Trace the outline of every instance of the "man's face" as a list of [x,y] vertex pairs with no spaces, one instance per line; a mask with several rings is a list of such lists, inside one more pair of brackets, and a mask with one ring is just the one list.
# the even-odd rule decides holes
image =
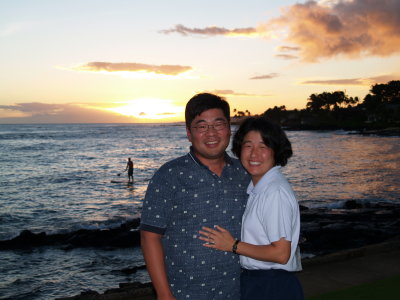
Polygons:
[[187,135],[189,140],[192,144],[195,153],[197,157],[203,164],[207,165],[207,161],[222,158],[229,143],[231,134],[230,125],[228,121],[225,117],[222,110],[217,108],[206,110],[195,118],[187,129]]

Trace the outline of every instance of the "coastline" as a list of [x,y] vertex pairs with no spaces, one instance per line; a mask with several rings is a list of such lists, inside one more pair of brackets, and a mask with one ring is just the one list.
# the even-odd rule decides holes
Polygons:
[[[400,235],[386,242],[366,246],[358,248],[345,250],[325,255],[312,258],[302,259],[303,271],[298,273],[298,277],[302,284],[306,298],[366,283],[372,282],[392,276],[400,274],[400,269],[396,266],[400,266]],[[101,294],[94,291],[85,292],[75,296],[62,298],[57,298],[57,300],[123,300],[127,299],[148,300],[157,300],[154,291],[150,283],[146,284],[134,283],[121,283],[118,288],[110,289]]]
[[[337,278],[349,281],[352,277],[357,278],[370,265],[366,257],[360,267],[362,271],[358,273],[354,270],[347,270],[348,262],[357,258],[373,256],[375,261],[379,261],[378,268],[385,260],[389,266],[394,266],[395,259],[388,260],[387,250],[395,249],[397,257],[400,258],[400,230],[398,218],[400,211],[400,204],[383,202],[373,203],[365,203],[361,201],[349,200],[339,206],[322,208],[310,208],[300,205],[302,230],[300,248],[303,255],[302,262],[305,270],[299,273],[300,280],[303,277],[306,296],[310,288],[327,286],[331,289],[339,289],[347,286],[347,282],[342,282],[336,278],[332,278],[331,269],[336,269]],[[18,236],[10,240],[0,241],[0,250],[24,250],[50,246],[66,250],[77,248],[96,248],[101,249],[105,247],[126,248],[134,248],[139,247],[140,243],[139,233],[137,229],[140,219],[134,219],[116,228],[104,230],[80,230],[64,234],[33,233],[29,231],[24,231]],[[63,300],[114,299],[134,299],[151,300],[155,298],[151,283],[128,282],[100,293],[92,290],[86,291],[77,295],[58,298]],[[139,270],[145,269],[145,264],[125,269],[119,271],[129,274],[135,273]],[[373,272],[375,274],[385,275],[386,269]],[[321,284],[315,284],[318,280],[322,280]],[[332,280],[327,283],[323,281],[328,279]],[[340,274],[341,270],[346,274]]]

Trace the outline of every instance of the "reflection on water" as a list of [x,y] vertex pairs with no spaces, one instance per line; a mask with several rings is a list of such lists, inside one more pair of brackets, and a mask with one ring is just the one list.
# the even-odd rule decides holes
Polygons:
[[[67,125],[1,125],[0,133],[0,240],[17,236],[24,228],[36,232],[44,231],[48,233],[63,231],[71,232],[83,228],[99,229],[116,227],[128,220],[139,216],[143,198],[150,178],[159,167],[167,161],[187,153],[189,147],[184,126],[123,124],[71,124]],[[302,205],[339,206],[344,200],[379,201],[400,202],[399,180],[400,176],[400,138],[353,135],[348,135],[342,132],[321,132],[291,131],[287,134],[293,145],[294,155],[284,169]],[[102,292],[108,288],[116,287],[119,282],[136,281],[149,281],[145,271],[129,275],[123,274],[119,270],[142,265],[143,261],[139,248],[131,249],[84,249],[62,250],[56,246],[25,251],[1,251],[0,256],[0,294],[15,299],[46,299],[77,294],[89,288]],[[127,177],[124,171],[128,156],[134,161],[134,185],[125,184]]]
[[382,137],[339,134],[335,132],[287,132],[294,149],[294,156],[284,169],[294,186],[300,200],[308,204],[321,205],[339,200],[392,201],[399,202],[399,179],[400,145],[398,137]]

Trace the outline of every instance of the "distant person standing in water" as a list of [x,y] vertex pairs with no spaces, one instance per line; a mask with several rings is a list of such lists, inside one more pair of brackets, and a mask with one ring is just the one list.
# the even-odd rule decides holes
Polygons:
[[129,170],[128,171],[128,182],[133,182],[133,170],[134,166],[132,160],[131,162],[131,158],[128,158],[128,160],[125,171]]

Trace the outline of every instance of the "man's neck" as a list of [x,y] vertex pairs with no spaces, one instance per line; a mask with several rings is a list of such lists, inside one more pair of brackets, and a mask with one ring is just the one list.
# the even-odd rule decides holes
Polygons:
[[221,176],[223,169],[225,165],[225,159],[224,154],[220,157],[212,159],[202,157],[194,153],[195,154],[197,159],[204,165],[208,167],[212,172],[219,176]]

